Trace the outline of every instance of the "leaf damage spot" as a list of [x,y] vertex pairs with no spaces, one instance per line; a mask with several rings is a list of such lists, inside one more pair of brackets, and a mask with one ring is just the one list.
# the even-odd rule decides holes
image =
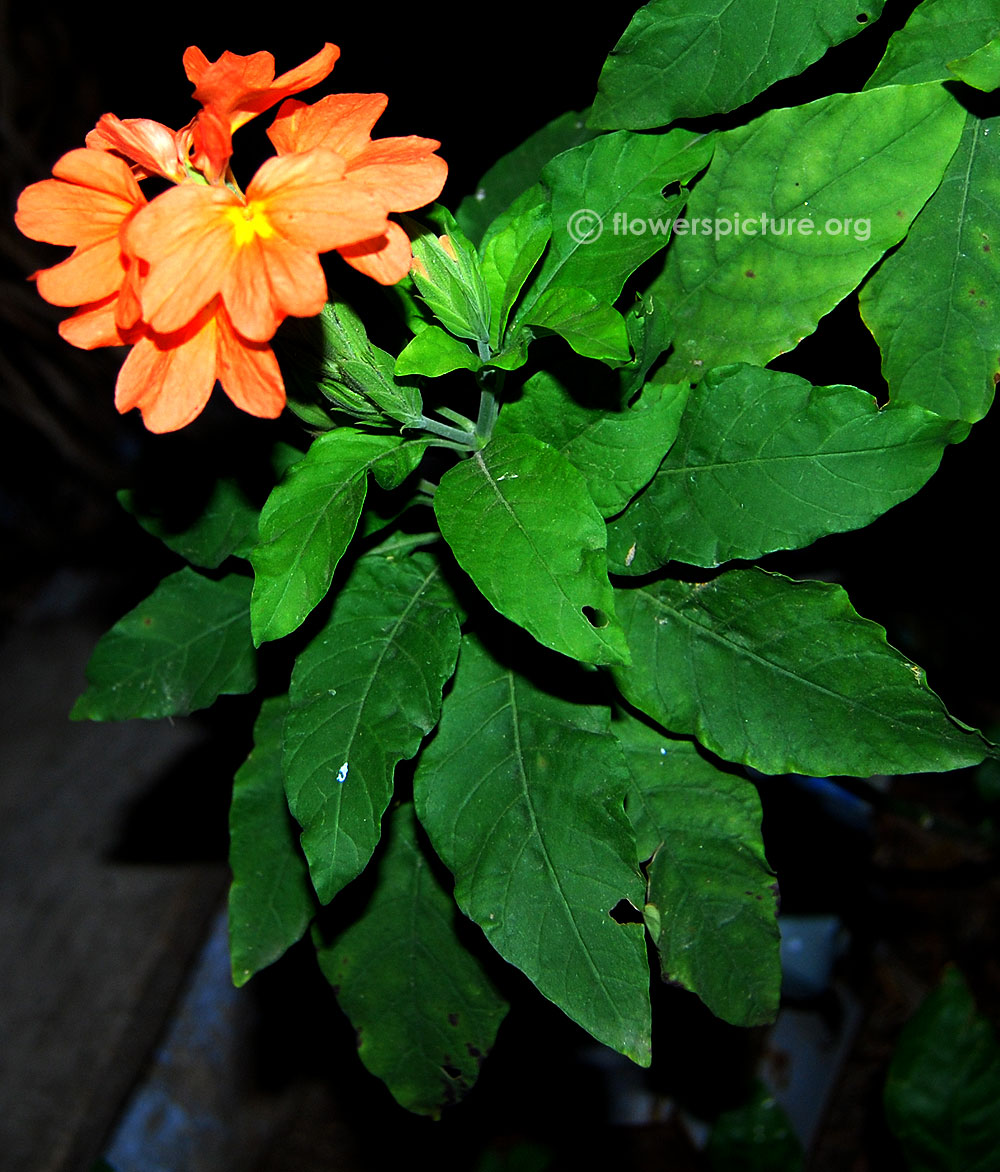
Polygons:
[[345,761],[340,768],[337,774],[336,780],[339,784],[343,784],[345,782],[348,775],[348,768],[349,770],[348,762]]
[[600,609],[588,606],[584,606],[581,611],[590,625],[596,629],[602,629],[607,627],[610,621],[608,616]]
[[609,912],[610,917],[618,924],[640,924],[644,923],[642,914],[629,900],[622,898]]

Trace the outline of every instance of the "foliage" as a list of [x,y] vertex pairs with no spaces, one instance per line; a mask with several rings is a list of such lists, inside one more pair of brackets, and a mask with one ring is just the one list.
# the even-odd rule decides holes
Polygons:
[[[511,965],[591,1035],[643,1065],[651,1058],[649,935],[661,977],[696,993],[724,1021],[749,1027],[773,1019],[780,995],[776,883],[764,856],[758,798],[749,772],[859,775],[952,771],[993,757],[988,741],[948,713],[923,675],[833,582],[796,581],[749,562],[863,526],[917,492],[988,408],[1000,373],[996,249],[1000,242],[1000,123],[980,92],[994,88],[998,23],[989,4],[926,0],[890,39],[882,63],[859,92],[805,94],[799,105],[770,89],[852,37],[878,38],[882,3],[851,0],[744,2],[653,0],[637,13],[604,68],[590,116],[567,112],[499,162],[454,213],[437,207],[409,222],[415,268],[392,292],[409,340],[395,356],[373,345],[353,308],[336,298],[305,332],[288,323],[287,380],[312,435],[259,508],[222,481],[202,518],[180,534],[147,515],[138,519],[199,568],[179,570],[99,642],[75,718],[119,719],[183,714],[255,685],[254,659],[278,639],[295,665],[283,681],[267,680],[251,756],[236,777],[232,808],[231,942],[234,979],[241,984],[310,932],[322,969],[361,1035],[360,1056],[407,1108],[434,1116],[471,1086],[505,1012]],[[821,385],[766,364],[796,365],[795,348],[835,306],[859,303],[889,388]]]
[[1000,1135],[996,1104],[1000,1089],[1000,1046],[988,1021],[977,1013],[971,992],[958,970],[947,969],[939,986],[929,995],[902,1033],[890,1067],[884,1095],[887,1118],[902,1147],[909,1168],[914,1172],[984,1172],[996,1166]]

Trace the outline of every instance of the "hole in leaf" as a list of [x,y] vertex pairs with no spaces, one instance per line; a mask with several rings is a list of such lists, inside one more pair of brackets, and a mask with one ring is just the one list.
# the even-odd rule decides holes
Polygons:
[[668,198],[680,194],[681,186],[679,181],[673,181],[665,185],[661,190],[661,196],[664,198]]
[[857,23],[864,24],[868,22],[869,18],[867,13],[861,13],[857,15]]
[[640,924],[644,923],[642,915],[627,899],[623,898],[610,911],[610,916],[616,923],[623,924],[630,924],[628,923]]
[[593,628],[600,629],[607,627],[610,621],[607,615],[599,609],[588,606],[583,607],[584,616]]
[[446,1063],[441,1066],[443,1071],[451,1080],[458,1080],[462,1078],[462,1072],[457,1066]]

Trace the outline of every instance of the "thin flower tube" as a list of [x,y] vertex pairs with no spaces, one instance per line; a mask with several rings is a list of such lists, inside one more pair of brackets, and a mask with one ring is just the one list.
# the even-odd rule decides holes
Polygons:
[[[33,275],[41,295],[54,304],[77,308],[60,326],[62,337],[78,347],[132,345],[117,381],[115,402],[120,412],[138,408],[148,429],[164,433],[187,425],[202,411],[217,380],[238,408],[266,419],[278,415],[286,402],[283,382],[269,342],[286,316],[315,316],[328,295],[319,255],[333,250],[383,284],[398,281],[410,269],[409,240],[387,214],[418,207],[438,197],[448,171],[434,140],[414,138],[371,141],[370,130],[387,103],[383,95],[342,95],[311,116],[305,103],[285,99],[326,78],[340,54],[330,43],[312,58],[277,78],[269,52],[242,57],[228,52],[212,63],[196,46],[185,51],[184,66],[202,109],[180,132],[149,119],[103,115],[81,149],[69,152],[53,167],[53,176],[23,191],[15,222],[31,238],[74,248],[67,260]],[[284,100],[272,139],[279,155],[263,163],[243,193],[232,172],[232,132]],[[151,176],[170,181],[172,187],[148,200],[138,184]]]

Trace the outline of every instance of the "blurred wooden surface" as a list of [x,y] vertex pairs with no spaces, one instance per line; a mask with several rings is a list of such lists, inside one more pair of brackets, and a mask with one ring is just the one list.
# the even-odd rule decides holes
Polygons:
[[136,807],[198,746],[199,734],[191,724],[135,721],[112,726],[68,722],[67,713],[84,684],[84,667],[100,629],[77,620],[45,618],[13,627],[0,648],[0,1098],[0,1163],[7,1172],[77,1172],[93,1162],[122,1102],[138,1076],[226,885],[225,867],[203,860],[145,862],[127,846]]

